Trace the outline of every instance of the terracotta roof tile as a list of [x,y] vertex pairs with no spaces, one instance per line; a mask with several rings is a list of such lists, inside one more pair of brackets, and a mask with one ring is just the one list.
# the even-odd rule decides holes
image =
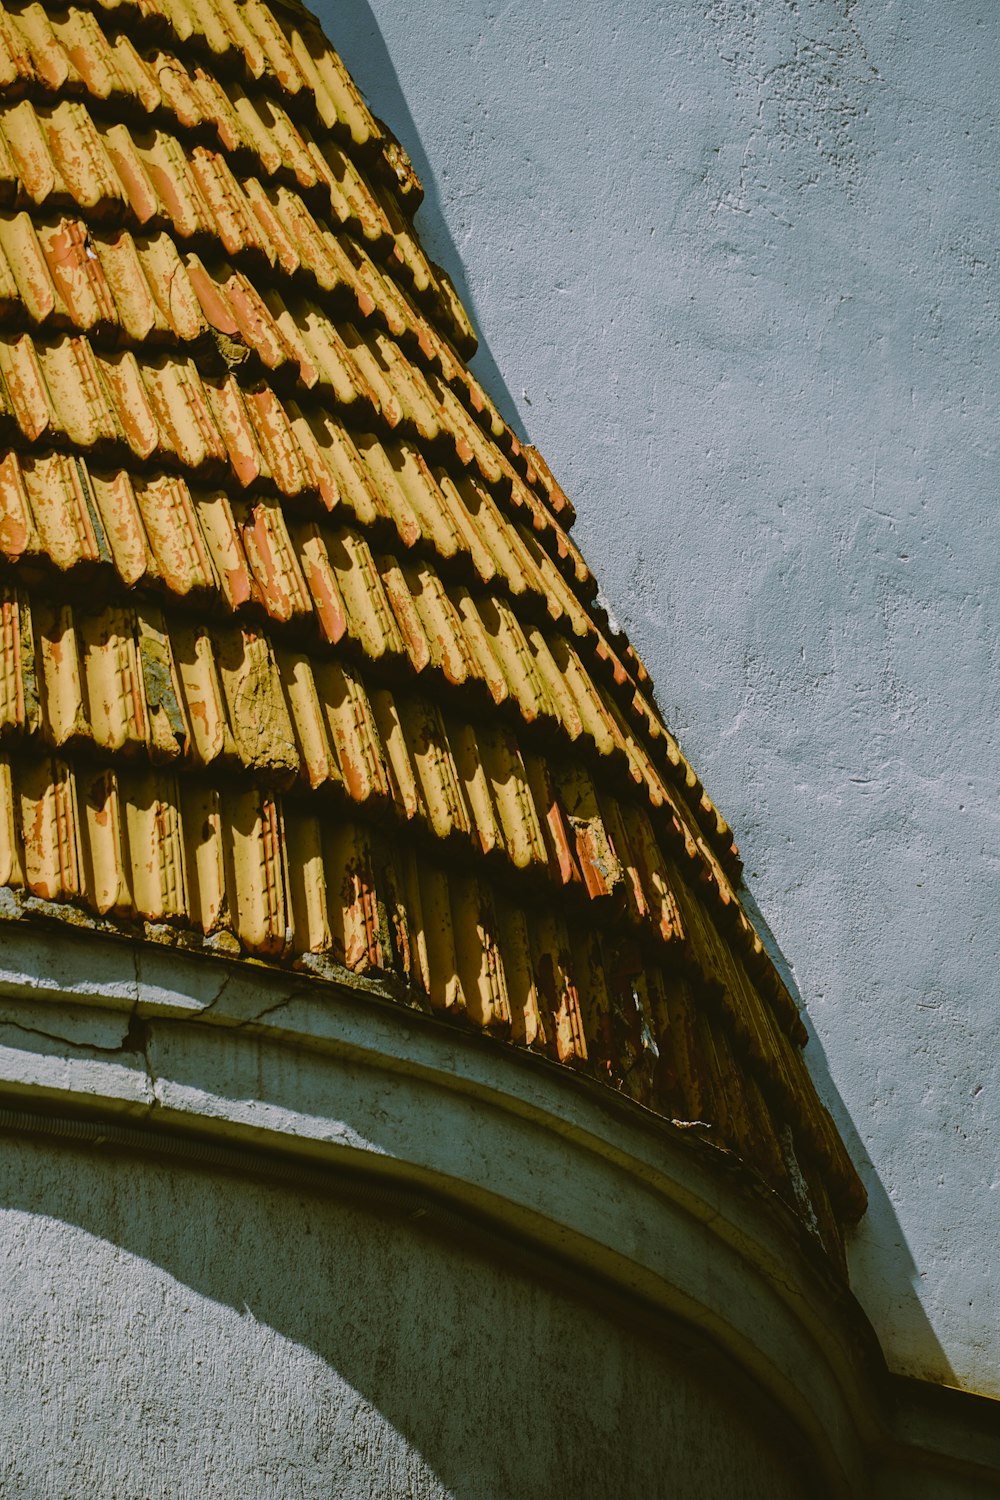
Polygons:
[[800,1059],[802,1022],[738,900],[732,833],[659,717],[645,668],[596,603],[596,583],[570,535],[574,510],[539,454],[521,445],[463,362],[475,338],[450,282],[426,259],[411,221],[421,190],[403,151],[373,119],[337,57],[305,11],[244,0],[97,0],[81,7],[0,6],[0,878],[23,902],[72,903],[95,921],[156,937],[166,923],[189,942],[335,974],[336,965],[382,977],[417,1002],[592,1073],[656,1110],[700,1120],[793,1200],[782,1133],[790,1129],[829,1243],[862,1205],[861,1187]]

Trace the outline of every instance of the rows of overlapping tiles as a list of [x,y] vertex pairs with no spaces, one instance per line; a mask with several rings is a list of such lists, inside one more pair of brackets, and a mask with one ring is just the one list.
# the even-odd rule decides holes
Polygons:
[[[181,190],[175,201],[180,232],[218,231],[220,224],[199,222],[198,188],[188,179],[212,179],[221,153],[235,168],[268,181],[286,181],[326,209],[337,223],[352,225],[364,239],[384,244],[389,259],[428,300],[460,347],[474,347],[474,334],[446,276],[427,261],[396,194],[410,210],[420,191],[397,143],[382,140],[382,172],[365,177],[336,138],[323,129],[319,142],[306,122],[295,123],[281,104],[255,90],[251,98],[237,80],[220,79],[200,66],[190,70],[172,50],[137,48],[127,34],[104,35],[93,14],[74,8],[53,15],[36,3],[0,17],[0,85],[4,88],[1,192],[12,193],[17,180],[36,204],[53,194],[66,195],[106,216],[154,202],[143,182],[143,168]],[[190,166],[177,136],[188,139]],[[87,105],[105,108],[103,117],[93,115]],[[29,89],[36,102],[17,97]],[[224,174],[214,186],[228,186]]]
[[[738,1009],[719,1003],[735,980],[731,962],[682,873],[651,842],[635,807],[605,797],[563,832],[566,865],[606,857],[601,879],[624,904],[644,901],[634,875],[647,853],[655,863],[661,932],[668,922],[679,950],[690,943],[698,958],[692,967],[682,951],[659,957],[616,924],[533,895],[529,902],[483,864],[473,865],[394,835],[383,822],[356,820],[313,798],[279,795],[237,778],[212,779],[128,762],[112,768],[36,753],[0,755],[0,882],[45,900],[75,900],[128,929],[136,918],[194,926],[215,941],[231,933],[239,950],[275,960],[327,955],[354,971],[397,976],[431,1005],[608,1078],[645,1104],[685,1119],[709,1120],[719,1142],[745,1153],[781,1191],[790,1185],[773,1120],[790,1120],[809,1180],[844,1174],[844,1154],[823,1110],[803,1110],[803,1066],[744,979]],[[162,741],[178,732],[179,716],[154,639],[123,685],[135,694],[133,713],[163,720],[151,733]],[[331,706],[327,753],[345,777],[368,774],[346,722],[351,700]],[[499,837],[524,815],[508,806],[495,781],[481,786]],[[517,750],[497,734],[474,768],[517,763]],[[409,762],[418,799],[434,752],[418,742]],[[634,862],[615,876],[618,852]],[[69,730],[82,733],[85,707]],[[432,714],[429,733],[441,733],[441,721]]]
[[410,222],[420,186],[305,12],[242,0],[107,0],[48,13],[37,4],[0,8],[0,352],[0,552],[10,567],[2,588],[0,875],[40,899],[81,901],[101,920],[179,924],[263,958],[337,962],[396,975],[432,1003],[601,1072],[653,1107],[712,1119],[720,1138],[750,1157],[787,1196],[795,1193],[774,1121],[790,1121],[821,1219],[829,1210],[816,1168],[829,1173],[839,1214],[860,1211],[860,1187],[798,1055],[802,1024],[733,893],[731,835],[657,716],[637,657],[605,628],[591,575],[568,533],[573,510],[536,454],[522,448],[455,351],[473,348],[472,330],[446,277],[426,260]]
[[[53,224],[34,246],[25,214],[4,227],[15,265],[8,264],[5,291],[12,312],[68,320],[67,296],[84,327],[97,325],[97,334],[128,332],[144,312],[129,314],[129,304],[149,304],[151,291],[171,329],[177,258],[162,235],[152,245],[126,233],[103,251],[89,233],[90,219],[127,207],[137,229],[164,226],[180,241],[208,245],[213,259],[221,253],[294,283],[288,297],[274,284],[259,295],[246,275],[189,261],[202,316],[215,336],[215,357],[239,364],[251,358],[245,378],[264,368],[276,376],[293,369],[303,390],[318,389],[365,420],[410,427],[426,441],[451,441],[466,462],[473,457],[493,484],[512,482],[515,470],[494,440],[506,437],[508,449],[518,446],[481,390],[445,342],[349,235],[340,237],[311,213],[300,196],[287,188],[264,189],[256,179],[238,182],[221,153],[181,150],[173,138],[159,132],[153,147],[141,151],[124,125],[98,132],[80,149],[86,112],[64,122],[61,134],[41,132],[39,113],[29,101],[22,102],[19,134],[8,136],[11,190],[48,209],[71,205],[85,217]],[[536,526],[570,564],[579,585],[593,592],[593,580],[564,529],[548,515],[544,498],[527,486]],[[352,295],[342,323],[327,315],[325,308],[340,290]],[[180,284],[176,287],[181,333],[191,325]],[[380,322],[409,343],[413,359],[378,326]],[[372,328],[359,333],[350,319],[376,316]],[[550,485],[546,498],[564,504]]]
[[[12,127],[8,187],[40,203],[63,198],[107,214],[126,201],[140,222],[163,221],[181,236],[216,233],[229,251],[260,253],[269,265],[300,273],[323,291],[349,290],[356,316],[377,318],[434,363],[509,450],[518,446],[481,390],[436,332],[357,243],[319,226],[297,193],[244,178],[244,198],[222,154],[179,150],[172,136],[158,132],[139,150],[129,132],[96,126],[85,110],[39,112],[25,100]],[[159,51],[143,56],[121,32],[114,36],[115,54],[90,13],[70,8],[61,19],[32,4],[6,19],[7,80],[88,90],[96,100],[117,97],[152,114],[172,107],[174,129],[214,123],[217,143],[270,176],[283,174],[298,188],[320,184],[338,223],[391,250],[390,269],[403,267],[412,288],[447,287],[447,279],[428,265],[390,189],[373,192],[337,145],[301,137],[277,104],[252,103],[232,81],[224,87],[200,68],[190,75],[176,56]],[[21,215],[5,234],[20,274],[7,277],[7,290],[34,319],[154,339],[167,323],[181,339],[203,324],[177,284],[177,257],[166,235],[136,243],[128,233],[103,243],[79,220],[54,224],[34,244],[29,219]],[[273,77],[293,97],[310,82],[320,123],[334,119],[332,96],[340,98],[342,132],[353,142],[380,139],[383,156],[390,148],[354,94],[346,74],[313,25],[295,32],[298,56],[313,58],[303,74],[274,43],[272,22],[257,6],[231,26],[252,77],[259,77],[269,54],[279,62]],[[222,336],[236,335],[271,368],[286,361],[289,346],[245,276],[226,267],[223,287],[208,287],[204,266],[192,267],[208,317]],[[300,336],[289,341],[308,384],[326,378],[350,402],[359,390],[357,362],[345,358],[338,336],[323,326],[318,351]],[[390,347],[382,340],[375,355],[362,350],[369,397],[376,386],[389,422],[408,421],[417,407],[420,430],[437,431],[433,399],[412,401],[414,382],[403,379],[403,400],[380,379],[380,358]],[[687,765],[683,767],[703,829],[724,856],[732,837]],[[432,305],[447,312],[446,330],[467,346],[470,330],[451,288]],[[578,579],[593,585],[582,561],[558,526],[555,545],[572,560]],[[560,513],[572,517],[571,507],[543,469],[541,488]],[[478,458],[501,483],[507,478],[501,456],[480,444]],[[462,413],[450,408],[456,440],[466,449],[470,434]],[[111,197],[94,202],[94,181],[112,184]],[[154,284],[171,290],[157,301],[145,283],[151,270]],[[256,49],[247,43],[247,22],[263,39]],[[396,169],[393,183],[413,180]],[[316,318],[315,306],[304,310],[307,323]],[[307,162],[320,162],[320,178]]]
[[[711,1122],[717,1140],[752,1160],[779,1191],[790,1192],[788,1166],[773,1120],[791,1119],[817,1209],[826,1200],[822,1180],[833,1181],[838,1211],[845,1209],[839,1181],[847,1159],[823,1111],[802,1111],[801,1059],[786,1050],[763,1011],[756,1011],[754,1043],[768,1066],[757,1066],[727,1011],[707,1003],[703,978],[689,975],[681,957],[659,962],[621,936],[539,900],[527,909],[484,869],[470,870],[388,835],[380,826],[316,811],[316,804],[230,780],[220,787],[199,776],[178,777],[149,767],[110,770],[53,758],[0,754],[0,883],[43,898],[79,900],[128,928],[138,909],[206,928],[217,951],[231,951],[218,941],[235,930],[240,947],[277,959],[294,958],[296,941],[310,940],[321,959],[326,953],[355,971],[399,977],[411,1002],[419,992],[437,1012],[453,1014],[610,1080],[641,1102],[679,1118]],[[672,916],[679,937],[685,916],[698,928],[697,903],[690,900]]]
[[[444,584],[431,568],[373,554],[357,527],[289,522],[273,499],[246,503],[240,523],[223,491],[192,492],[180,477],[93,473],[81,458],[9,455],[0,469],[0,541],[29,581],[37,569],[43,586],[7,584],[2,605],[0,732],[12,750],[6,879],[48,899],[82,899],[98,912],[232,930],[244,950],[266,956],[329,951],[349,966],[380,966],[389,950],[358,943],[374,931],[328,898],[347,878],[323,842],[361,835],[342,810],[364,808],[380,827],[420,829],[427,848],[447,843],[453,881],[429,858],[446,888],[434,911],[450,910],[447,891],[488,890],[474,856],[487,857],[515,915],[530,905],[534,935],[581,919],[583,904],[596,903],[586,927],[612,943],[630,929],[655,970],[661,946],[692,948],[681,961],[717,989],[726,1031],[815,1155],[830,1159],[826,1116],[801,1109],[803,1064],[738,959],[690,894],[705,856],[677,818],[669,821],[672,849],[652,825],[652,806],[668,807],[668,792],[623,726],[612,699],[585,671],[571,636],[520,620],[504,598]],[[508,1016],[509,939],[488,945],[468,1009],[485,1025]],[[439,952],[418,978],[424,989],[462,987],[450,957]],[[47,574],[54,561],[92,597],[117,596],[103,607],[82,603]],[[46,744],[57,759],[19,757],[15,747],[26,738]],[[125,596],[107,583],[110,576],[161,587]],[[564,957],[567,994],[600,982],[590,971],[582,982]],[[628,766],[620,794],[601,763],[607,758]],[[650,1044],[668,1055],[672,1045],[649,1012]],[[658,790],[649,808],[631,794],[638,783]],[[635,1075],[654,1104],[655,1070]],[[733,902],[728,937],[734,940],[741,915]],[[608,1014],[607,1000],[583,1007],[587,1015]],[[620,1066],[622,1048],[604,1057],[610,1070]],[[325,814],[312,799],[329,793]]]
[[[710,850],[688,830],[667,778],[630,724],[607,683],[592,675],[582,654],[590,637],[587,618],[530,531],[505,524],[485,487],[436,475],[408,443],[385,446],[371,438],[363,457],[344,428],[328,424],[338,480],[365,484],[349,518],[376,500],[396,517],[373,551],[372,527],[335,521],[325,509],[288,513],[273,495],[231,500],[223,488],[191,488],[181,475],[96,470],[80,454],[8,455],[0,465],[0,551],[24,569],[54,567],[69,578],[80,573],[107,598],[143,583],[208,615],[250,611],[288,628],[308,646],[340,647],[393,676],[437,678],[446,700],[462,690],[473,704],[507,709],[549,749],[554,738],[627,770],[629,783],[643,788],[666,833],[684,838],[712,876],[714,892],[736,913],[727,877]],[[420,515],[437,515],[440,530],[465,524],[481,555],[475,575],[445,582],[436,565],[440,554],[413,555],[398,544]],[[751,927],[738,926],[747,952],[763,966]],[[503,577],[519,583],[519,594],[497,587]],[[260,775],[268,769],[259,753],[250,763]],[[113,739],[97,745],[106,752],[120,748]],[[287,766],[280,758],[273,768],[279,781]]]
[[[203,377],[204,349],[198,347],[210,330],[230,339],[253,323],[240,349],[293,365],[301,384],[303,368],[333,402],[337,386],[356,400],[371,384],[366,375],[382,381],[381,407],[403,431],[402,406],[411,402],[415,374],[390,339],[334,326],[317,305],[290,303],[276,319],[246,278],[210,276],[196,257],[180,258],[168,236],[137,241],[125,232],[104,242],[74,219],[38,226],[25,213],[0,220],[0,281],[10,322],[16,314],[38,326],[67,319],[75,326],[131,326],[137,352],[108,351],[86,337],[50,336],[43,342],[12,334],[0,341],[0,402],[13,433],[34,442],[44,437],[82,452],[121,449],[131,457],[197,470],[231,464],[244,487],[266,482],[288,499],[315,491],[333,505],[338,472],[356,476],[367,467],[356,458],[329,463],[330,434],[339,432],[341,451],[354,446],[326,408],[279,399],[270,386],[242,387],[235,374]],[[551,529],[534,491],[494,449],[443,381],[427,387],[418,435],[439,435],[441,414],[452,418],[454,450],[477,475],[485,500],[475,504],[493,538],[493,553],[508,558],[501,570],[506,587],[523,591],[525,577],[547,575],[542,593],[552,604],[560,597],[577,633],[588,634],[638,706],[639,726],[667,744],[675,767],[682,764],[675,747],[572,588],[583,568],[560,531],[554,561],[563,563],[569,588],[537,538]],[[484,552],[477,526],[461,525],[466,506],[438,504],[439,486],[417,484],[425,503],[415,513],[395,483],[394,524],[408,548],[425,540],[446,559],[461,549],[471,566],[492,577],[498,566]],[[503,519],[483,487],[507,483],[507,507],[526,515],[532,536],[511,555]],[[371,482],[354,480],[348,499],[368,524],[385,517]],[[705,798],[694,804],[710,840],[724,853],[729,832]],[[167,326],[162,308],[169,308],[170,327],[186,351],[183,358],[156,358],[154,332]],[[382,445],[372,436],[366,442],[383,474],[390,472]],[[427,470],[411,444],[408,470]],[[126,280],[116,257],[141,276]],[[538,567],[524,559],[525,544],[538,557]]]

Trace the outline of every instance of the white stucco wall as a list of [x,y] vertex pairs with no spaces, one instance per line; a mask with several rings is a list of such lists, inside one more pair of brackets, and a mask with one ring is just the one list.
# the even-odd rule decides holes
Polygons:
[[812,1066],[866,1176],[872,1205],[853,1252],[854,1283],[897,1369],[1000,1394],[1000,1285],[989,1264],[1000,1238],[998,954],[996,576],[997,221],[1000,10],[992,0],[910,4],[897,0],[552,0],[430,0],[322,0],[317,8],[370,99],[411,151],[429,191],[419,222],[430,250],[455,274],[487,345],[475,368],[544,453],[580,508],[578,535],[613,608],[654,672],[662,708],[741,837],[750,889],[771,926],[816,1030]]
[[819,1492],[765,1417],[735,1408],[684,1352],[624,1325],[618,1313],[561,1294],[556,1281],[546,1285],[398,1218],[275,1185],[169,1165],[6,1139],[0,1166],[0,1356],[0,1489],[7,1500],[490,1500],[601,1500],[610,1495],[685,1496],[685,1500],[802,1500]]

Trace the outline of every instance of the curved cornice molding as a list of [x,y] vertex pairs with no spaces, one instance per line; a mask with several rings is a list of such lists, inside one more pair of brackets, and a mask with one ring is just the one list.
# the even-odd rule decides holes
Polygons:
[[737,1365],[798,1430],[835,1495],[862,1495],[873,1465],[943,1466],[953,1481],[959,1460],[973,1475],[1000,1477],[1000,1442],[988,1438],[996,1407],[964,1397],[959,1418],[940,1391],[891,1379],[863,1313],[797,1218],[734,1155],[567,1070],[391,1003],[374,984],[346,976],[340,985],[178,952],[17,925],[5,929],[0,969],[0,1129],[87,1139],[104,1149],[182,1153],[208,1169],[298,1176],[312,1192],[367,1191],[394,1198],[407,1210],[499,1236],[550,1272],[586,1279],[707,1341]]
[[10,914],[47,902],[51,916],[156,941],[164,928],[186,944],[287,968],[338,965],[394,983],[401,999],[587,1072],[664,1116],[703,1120],[843,1256],[843,1234],[865,1211],[865,1190],[800,1054],[808,1036],[795,1002],[743,906],[734,836],[661,718],[646,669],[600,603],[598,584],[572,538],[573,507],[540,456],[511,430],[465,362],[476,340],[448,277],[427,259],[412,219],[421,190],[404,151],[374,118],[314,17],[260,0],[91,0],[64,9],[0,0],[0,887]]

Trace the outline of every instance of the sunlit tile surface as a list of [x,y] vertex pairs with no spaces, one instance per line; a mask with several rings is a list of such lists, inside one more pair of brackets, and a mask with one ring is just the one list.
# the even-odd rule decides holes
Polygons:
[[422,190],[403,151],[374,119],[313,20],[296,6],[215,0],[113,0],[68,8],[0,7],[0,691],[0,875],[26,919],[55,902],[69,919],[335,975],[339,968],[384,977],[390,993],[590,1073],[670,1118],[708,1122],[710,1138],[741,1155],[838,1250],[841,1228],[863,1209],[863,1190],[802,1063],[802,1022],[733,892],[740,869],[731,833],[658,717],[645,669],[595,604],[596,583],[569,535],[574,511],[538,454],[520,445],[464,363],[475,338],[448,279],[425,258],[411,223]]

